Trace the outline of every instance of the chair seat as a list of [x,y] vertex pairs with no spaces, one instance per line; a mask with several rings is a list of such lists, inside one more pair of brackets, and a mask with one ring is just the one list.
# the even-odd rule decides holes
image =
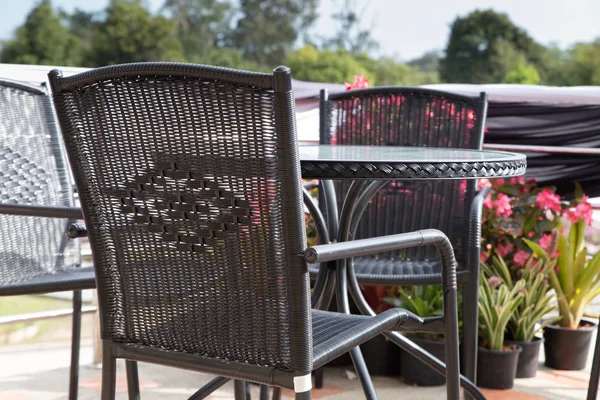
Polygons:
[[[362,284],[383,285],[397,284],[401,283],[406,284],[437,284],[441,283],[441,263],[437,260],[420,260],[416,261],[398,260],[394,260],[386,258],[362,257],[356,257],[354,260],[354,268],[358,282]],[[310,264],[309,269],[311,276],[315,278],[318,273],[319,268],[318,264]],[[467,271],[457,271],[458,277],[465,275]]]
[[0,296],[9,296],[27,294],[39,294],[53,292],[77,290],[92,289],[96,287],[94,271],[94,267],[87,267],[83,268],[74,268],[67,271],[55,273],[49,273],[25,280],[5,285],[0,285]]
[[359,315],[338,313],[318,310],[312,310],[313,348],[313,368],[316,369],[324,365],[355,347],[384,332],[392,330],[403,322],[407,315],[405,310],[394,308],[381,313],[374,317]]

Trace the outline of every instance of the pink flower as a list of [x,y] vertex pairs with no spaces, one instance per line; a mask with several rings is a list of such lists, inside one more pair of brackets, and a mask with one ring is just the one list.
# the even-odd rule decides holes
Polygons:
[[525,178],[522,176],[518,176],[520,177],[516,177],[510,178],[509,182],[511,185],[515,185],[517,184],[521,185],[525,184]]
[[510,243],[505,246],[501,244],[498,244],[496,248],[497,253],[502,257],[504,257],[506,256],[514,250],[514,245],[511,243]]
[[531,232],[527,233],[527,235],[530,239],[531,238],[535,235],[535,232],[533,231],[529,231]]
[[503,283],[501,279],[499,277],[495,276],[490,276],[488,279],[488,284],[491,290],[493,290],[498,287]]
[[530,254],[523,250],[519,250],[514,256],[512,262],[513,260],[513,263],[521,267],[523,267],[526,263],[530,256]]
[[478,190],[480,190],[484,188],[485,187],[490,187],[491,185],[491,181],[490,183],[489,179],[484,178],[478,180]]
[[495,188],[497,188],[504,185],[505,182],[503,178],[498,178],[500,179],[494,179],[493,186]]
[[488,256],[487,252],[483,251],[480,254],[480,262],[485,263],[487,261],[488,257]]
[[495,215],[498,216],[509,217],[512,213],[512,209],[510,203],[511,200],[510,197],[502,193],[498,193],[498,200],[494,201],[494,205],[496,208]]
[[355,75],[354,78],[354,82],[351,84],[347,82],[343,82],[347,90],[365,88],[369,87],[368,82],[369,84],[369,80],[362,75]]
[[593,210],[591,205],[588,200],[588,197],[584,195],[582,201],[576,205],[574,209],[570,210],[565,210],[565,215],[569,221],[576,224],[579,220],[583,219],[587,225],[592,225],[592,220]]
[[539,244],[544,250],[548,250],[550,245],[551,245],[552,239],[552,235],[550,234],[546,234],[542,236],[539,241]]
[[494,203],[492,199],[491,193],[489,193],[486,197],[484,201],[484,207],[488,209],[492,209]]
[[558,213],[562,212],[562,208],[560,203],[560,199],[559,195],[555,194],[549,189],[545,189],[537,195],[536,200],[537,205],[541,208],[545,210],[552,210]]

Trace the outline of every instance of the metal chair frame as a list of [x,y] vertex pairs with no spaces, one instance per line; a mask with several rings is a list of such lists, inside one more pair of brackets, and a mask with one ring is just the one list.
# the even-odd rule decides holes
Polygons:
[[[361,358],[358,345],[383,332],[405,330],[445,331],[447,339],[447,393],[449,399],[459,399],[458,333],[456,315],[456,262],[449,240],[442,232],[432,229],[368,239],[306,247],[299,160],[298,155],[293,94],[290,69],[277,67],[272,74],[261,74],[208,66],[171,63],[139,63],[100,68],[66,78],[57,69],[49,73],[54,102],[78,188],[95,261],[103,343],[102,400],[115,399],[115,362],[117,358],[155,363],[220,375],[192,397],[202,398],[230,378],[235,380],[235,399],[246,400],[246,381],[294,390],[296,399],[311,399],[311,371],[348,351],[356,358]],[[153,96],[163,84],[180,95],[184,93],[190,105],[202,105],[204,100],[198,91],[181,89],[198,84],[220,93],[222,87],[234,87],[239,100],[246,90],[263,95],[273,104],[260,103],[261,118],[271,118],[270,126],[276,135],[275,153],[281,180],[272,182],[281,190],[279,199],[286,207],[279,217],[274,206],[264,217],[273,219],[265,229],[282,224],[281,234],[287,279],[265,274],[261,279],[289,292],[284,303],[289,316],[290,335],[283,329],[276,330],[283,343],[289,343],[289,359],[284,358],[283,365],[267,363],[258,364],[242,356],[215,356],[155,346],[112,330],[115,323],[113,309],[127,321],[129,309],[119,307],[119,286],[110,285],[108,275],[113,267],[122,268],[126,265],[105,264],[110,250],[101,245],[108,237],[120,246],[127,245],[122,236],[114,236],[115,229],[99,230],[98,218],[110,225],[109,211],[101,205],[108,200],[90,189],[108,173],[79,151],[80,146],[107,146],[97,133],[89,131],[81,118],[82,104],[78,95],[86,95],[85,111],[93,113],[95,122],[103,120],[110,112],[106,102],[93,100],[97,90],[122,94],[132,87],[149,86]],[[447,310],[446,323],[442,328],[438,319],[422,319],[402,309],[392,309],[373,317],[312,310],[307,262],[331,262],[338,259],[425,245],[434,245],[441,255],[444,280],[448,282],[444,303]],[[177,116],[175,103],[169,104],[177,96],[169,94],[160,105],[144,101],[131,108],[136,116],[159,109],[170,117]],[[191,131],[188,135],[162,136],[161,128],[151,128],[144,133],[175,147],[196,142],[200,138]],[[196,169],[188,166],[185,174],[179,172],[177,161],[172,161],[171,168],[163,167],[162,175],[177,180],[180,189],[196,178]],[[217,162],[215,168],[229,168],[227,175],[243,176],[246,171],[233,157],[227,165]],[[345,263],[339,263],[336,284],[338,293],[347,293]],[[371,379],[361,373],[363,388],[368,399],[376,398]],[[174,314],[171,321],[161,319],[142,330],[167,328],[178,321]],[[256,132],[236,131],[236,139],[253,140],[260,131],[258,127]],[[152,179],[126,193],[137,198],[136,191],[154,183]],[[137,286],[130,296],[144,296],[144,286]],[[141,134],[127,123],[124,135]],[[347,309],[347,296],[337,296],[341,308]],[[219,96],[219,110],[225,109],[227,96]],[[214,254],[226,254],[227,247],[213,247]],[[223,268],[238,277],[235,266],[225,264]],[[242,352],[250,338],[245,337],[237,345]],[[161,247],[162,254],[182,248],[165,246]],[[230,205],[219,202],[220,207],[229,207],[245,203],[241,200]],[[163,290],[177,282],[163,281]],[[185,155],[199,162],[207,161],[190,154]],[[194,268],[196,263],[181,261],[186,267]],[[202,118],[215,118],[214,114],[204,112]],[[136,256],[142,264],[153,260]],[[239,315],[239,321],[248,320],[249,315]],[[225,129],[223,139],[233,137]],[[195,336],[202,346],[206,338]],[[145,229],[138,225],[137,231],[141,236]],[[188,298],[190,308],[196,304],[192,298]],[[113,160],[122,160],[122,155],[115,154]],[[210,179],[219,179],[215,171]],[[218,139],[221,133],[211,130]],[[257,153],[259,160],[266,155]],[[281,393],[276,388],[275,398]],[[222,197],[221,189],[215,194]],[[195,254],[202,250],[194,247]],[[223,350],[217,346],[216,354]]]
[[[484,188],[476,194],[476,180],[467,181],[467,191],[472,194],[470,208],[464,219],[464,226],[468,229],[466,259],[457,273],[459,281],[463,286],[463,355],[465,370],[465,377],[461,378],[461,382],[468,387],[467,393],[478,398],[482,395],[470,384],[475,382],[477,365],[477,339],[479,262],[482,210],[483,202],[490,188]],[[474,128],[475,136],[471,143],[471,148],[481,150],[483,143],[483,134],[487,105],[487,97],[484,92],[477,97],[471,97],[422,88],[398,87],[378,87],[329,94],[325,89],[320,92],[320,144],[330,144],[330,130],[335,127],[330,118],[331,104],[358,98],[377,99],[379,95],[415,96],[434,96],[452,101],[459,101],[470,105],[477,117]],[[349,224],[339,226],[337,211],[336,189],[331,181],[322,181],[320,185],[319,200],[320,210],[325,214],[329,231],[329,240],[346,240],[354,238],[362,216],[373,197],[385,186],[388,182],[374,182],[360,194]],[[372,274],[364,277],[355,270],[353,259],[347,266],[349,290],[360,312],[365,315],[376,315],[362,294],[359,285],[420,285],[444,282],[441,274],[402,276],[376,276]],[[393,332],[383,334],[410,354],[422,360],[428,365],[444,375],[443,364],[400,334]],[[326,310],[333,296],[332,287],[323,289],[323,296],[313,304]],[[335,265],[322,266],[318,269],[319,273],[315,286],[320,291],[324,281],[323,276],[329,271],[336,269]],[[311,276],[315,277],[317,270],[314,266],[311,270]],[[401,125],[388,128],[402,130]],[[446,134],[438,131],[438,135]],[[346,197],[351,197],[349,192]]]

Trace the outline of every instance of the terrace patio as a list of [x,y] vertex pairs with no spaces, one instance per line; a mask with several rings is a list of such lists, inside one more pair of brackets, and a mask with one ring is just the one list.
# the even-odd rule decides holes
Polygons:
[[[67,387],[69,363],[69,341],[57,341],[43,344],[0,346],[0,400],[54,400],[67,399]],[[587,369],[580,371],[564,371],[552,370],[543,366],[543,352],[541,352],[539,369],[536,378],[526,379],[516,379],[514,389],[501,391],[481,389],[489,400],[511,399],[518,400],[566,400],[585,399],[592,357],[590,353]],[[140,363],[140,383],[142,398],[150,400],[176,397],[184,398],[193,394],[197,389],[210,380],[213,376],[144,363]],[[347,379],[352,366],[327,368],[324,388],[315,390],[312,395],[314,399],[351,400],[365,398],[358,379]],[[445,386],[429,387],[406,386],[401,377],[372,377],[380,399],[397,399],[400,394],[407,399],[446,399]],[[100,395],[101,369],[92,365],[93,355],[92,341],[88,339],[82,341],[80,377],[80,399],[98,399]],[[124,362],[118,361],[117,399],[127,399],[127,390]],[[230,382],[212,394],[209,399],[233,399],[233,383]],[[256,399],[260,398],[258,386],[252,385],[252,396]],[[91,336],[90,325],[84,327],[84,336]],[[293,393],[284,391],[282,396],[293,399]]]

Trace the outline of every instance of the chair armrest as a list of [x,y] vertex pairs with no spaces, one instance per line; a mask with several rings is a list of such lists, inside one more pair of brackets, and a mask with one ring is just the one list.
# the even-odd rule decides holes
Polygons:
[[428,245],[435,245],[440,252],[443,259],[451,260],[455,263],[453,250],[449,240],[444,233],[436,229],[426,229],[413,232],[383,236],[379,237],[327,244],[313,246],[305,250],[304,255],[306,259],[309,263],[316,263],[367,255],[407,248]]
[[0,203],[0,214],[41,217],[54,218],[83,219],[82,209],[75,207],[47,206]]

